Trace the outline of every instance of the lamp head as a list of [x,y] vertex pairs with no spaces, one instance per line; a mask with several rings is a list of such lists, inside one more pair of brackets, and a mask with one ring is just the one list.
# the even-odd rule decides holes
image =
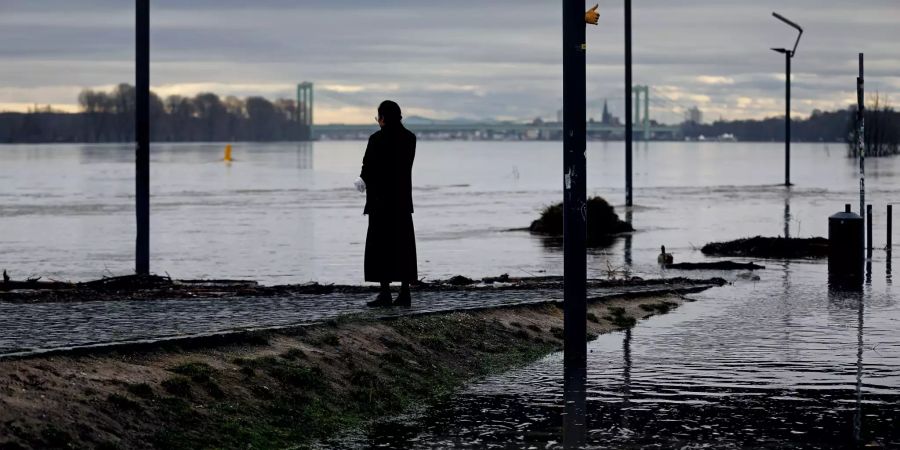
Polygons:
[[[792,58],[796,52],[797,47],[800,39],[803,33],[803,28],[794,22],[777,13],[778,12],[772,12],[773,16],[781,21],[794,28],[798,31],[798,35],[794,45],[793,50],[784,49],[785,51],[781,53],[788,53]],[[772,50],[778,51],[776,48]]]

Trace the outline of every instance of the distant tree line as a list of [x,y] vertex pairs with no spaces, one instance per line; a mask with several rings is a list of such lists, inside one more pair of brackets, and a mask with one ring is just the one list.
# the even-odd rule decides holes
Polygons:
[[[890,156],[900,154],[900,114],[891,107],[886,98],[876,92],[870,99],[864,110],[864,137],[866,157]],[[858,109],[855,105],[850,111],[854,119],[849,128],[848,156],[859,157],[858,130],[855,119],[858,114]]]
[[[815,109],[807,119],[792,120],[791,125],[792,141],[803,142],[834,142],[847,143],[850,157],[858,157],[856,117],[858,109],[855,105],[843,110],[824,112]],[[900,112],[895,111],[884,98],[876,93],[869,100],[865,112],[865,139],[867,156],[886,156],[900,154]],[[700,124],[693,122],[682,123],[682,131],[685,137],[695,139],[701,136],[712,139],[727,133],[734,135],[737,140],[754,142],[783,141],[785,134],[784,116],[755,120],[716,121],[710,124]]]
[[[191,141],[295,141],[309,139],[309,129],[298,122],[296,101],[289,99],[278,99],[273,102],[257,96],[240,99],[231,95],[223,99],[212,93],[202,93],[192,97],[173,95],[163,99],[151,92],[150,99],[150,124],[152,141],[176,142]],[[63,142],[130,142],[134,140],[135,88],[129,84],[120,84],[108,92],[85,89],[77,96],[82,112],[66,113],[38,108],[26,113],[0,113],[0,142],[14,143]]]
[[[737,140],[742,141],[764,142],[769,141],[783,141],[785,136],[785,121],[783,117],[772,117],[759,120],[736,120],[730,121],[718,120],[709,124],[700,124],[692,122],[685,122],[682,126],[684,137],[696,139],[702,135],[708,138],[714,138],[727,133],[734,135]],[[854,116],[850,110],[842,110],[827,112],[814,110],[808,119],[793,119],[791,123],[792,141],[807,142],[847,142],[849,137],[848,123],[854,120]]]

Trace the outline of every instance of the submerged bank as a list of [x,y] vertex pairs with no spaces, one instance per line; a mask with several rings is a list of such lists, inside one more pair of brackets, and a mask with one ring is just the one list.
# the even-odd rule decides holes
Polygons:
[[[228,342],[210,341],[160,344],[152,347],[90,354],[49,356],[0,362],[0,448],[128,447],[188,448],[209,447],[278,447],[309,444],[349,428],[363,427],[372,420],[401,412],[411,404],[433,399],[479,377],[527,363],[562,347],[562,311],[558,303],[548,303],[378,319],[367,315],[347,316],[318,325],[270,332],[241,333]],[[632,326],[641,318],[665,312],[686,300],[675,293],[638,298],[621,298],[592,301],[589,307],[588,339],[601,333]]]

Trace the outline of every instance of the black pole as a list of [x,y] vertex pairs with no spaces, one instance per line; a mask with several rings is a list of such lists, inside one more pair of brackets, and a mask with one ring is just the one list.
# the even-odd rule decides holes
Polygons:
[[786,61],[786,108],[785,131],[785,186],[791,186],[790,177],[790,156],[791,134],[791,67],[792,51],[785,51]]
[[586,438],[584,423],[584,383],[586,376],[586,223],[586,158],[586,55],[584,10],[582,1],[563,0],[563,79],[564,177],[564,359],[566,406],[564,421],[564,440],[566,445],[574,447],[583,443]]
[[631,13],[631,0],[624,0],[625,20],[625,123],[626,127],[625,131],[626,193],[626,207],[633,206],[632,177],[633,120],[632,113],[632,32],[631,26],[632,22]]
[[859,72],[857,80],[857,100],[858,104],[857,115],[857,146],[859,159],[860,175],[860,215],[864,216],[863,210],[865,203],[865,158],[866,154],[865,139],[865,120],[864,89],[864,54],[859,52]]
[[886,250],[891,253],[892,247],[892,206],[890,203],[887,207],[887,214],[886,225],[887,229],[886,240]]
[[142,275],[149,274],[149,224],[150,220],[149,183],[149,34],[150,25],[149,20],[150,9],[149,0],[136,0],[136,110],[135,119],[136,147],[136,214],[137,224],[136,247],[136,260],[135,269],[137,274]]
[[866,208],[866,247],[869,251],[873,249],[873,238],[872,234],[873,222],[873,208],[870,203]]

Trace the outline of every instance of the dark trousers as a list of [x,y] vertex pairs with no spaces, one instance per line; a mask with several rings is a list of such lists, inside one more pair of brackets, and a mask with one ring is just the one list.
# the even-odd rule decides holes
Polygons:
[[369,282],[411,282],[417,280],[417,267],[415,235],[412,214],[407,212],[369,213],[369,223],[366,241],[364,270],[365,274],[365,280]]

